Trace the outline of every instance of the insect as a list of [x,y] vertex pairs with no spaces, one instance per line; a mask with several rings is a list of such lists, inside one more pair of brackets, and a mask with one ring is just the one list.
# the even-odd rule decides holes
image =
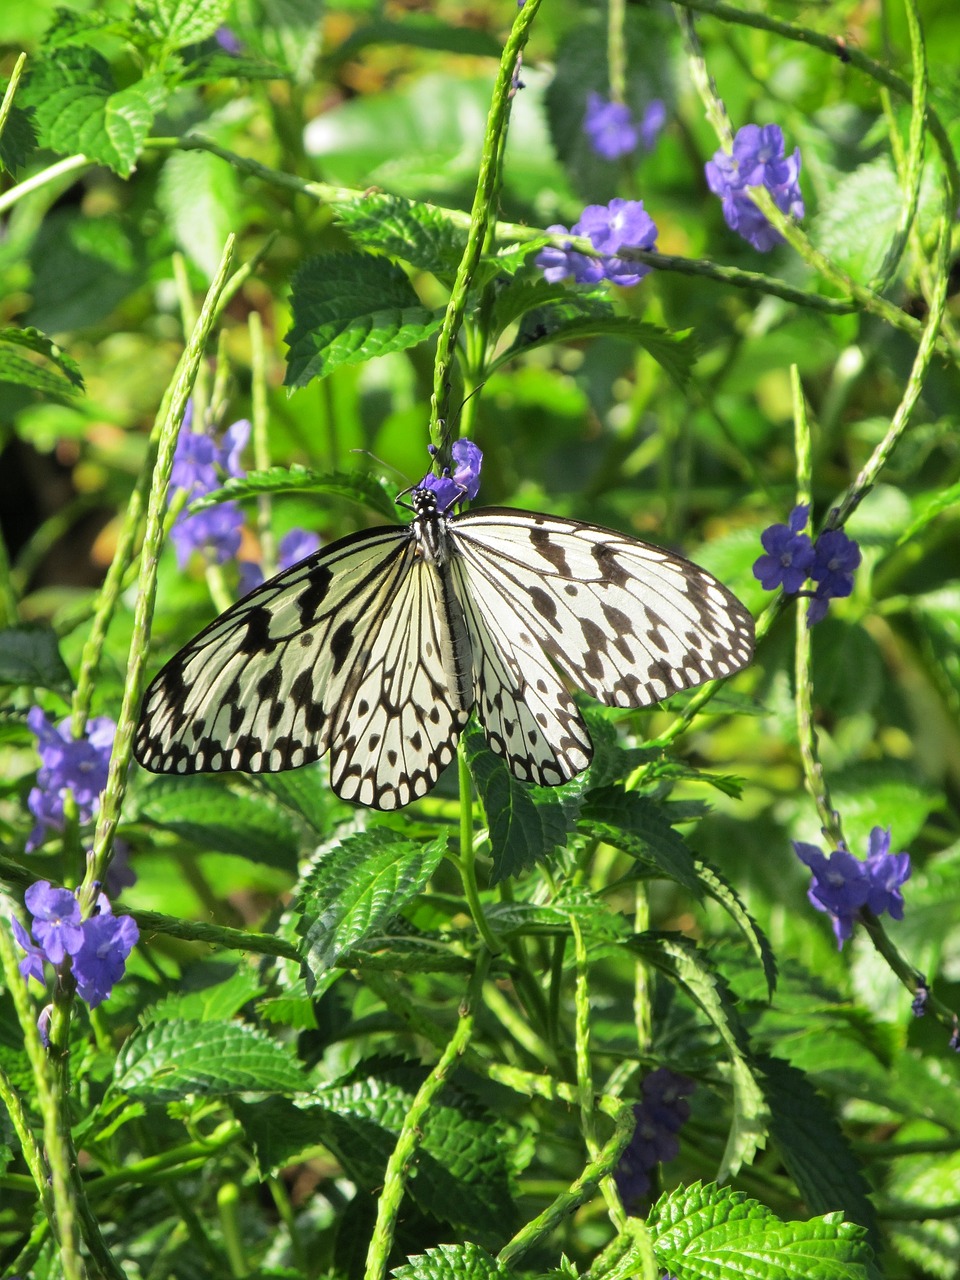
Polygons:
[[269,580],[222,614],[166,664],[147,690],[135,743],[135,758],[153,772],[277,771],[305,765],[330,752],[331,787],[344,799],[383,810],[397,809],[426,794],[450,761],[473,708],[492,748],[521,781],[543,785],[560,785],[588,767],[593,747],[567,681],[612,707],[639,708],[744,667],[753,653],[753,620],[742,604],[711,575],[680,557],[599,526],[521,510],[490,508],[447,514],[466,494],[453,481],[428,477],[412,491],[413,520],[406,526],[373,528],[346,536]]

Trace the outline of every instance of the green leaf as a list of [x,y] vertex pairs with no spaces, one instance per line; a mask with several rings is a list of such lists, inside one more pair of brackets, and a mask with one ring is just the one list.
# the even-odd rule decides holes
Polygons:
[[697,877],[705,892],[723,907],[741,930],[762,967],[767,986],[768,998],[772,998],[777,982],[777,961],[767,937],[743,903],[736,891],[715,867],[697,858],[695,864]]
[[512,1273],[504,1267],[490,1254],[477,1244],[466,1242],[462,1244],[441,1244],[409,1259],[407,1263],[395,1268],[392,1273],[394,1280],[508,1280]]
[[[884,1189],[884,1208],[891,1210],[888,1228],[898,1251],[924,1273],[942,1280],[954,1280],[960,1271],[960,1221],[954,1212],[944,1219],[933,1216],[938,1210],[946,1210],[957,1203],[957,1188],[960,1183],[960,1153],[956,1149],[948,1152],[924,1153],[896,1155],[890,1163],[890,1173]],[[899,1126],[894,1141],[902,1143],[943,1141],[943,1132],[926,1123],[912,1122]],[[924,1216],[923,1209],[930,1210],[930,1216]]]
[[499,58],[503,47],[490,33],[467,26],[455,25],[440,21],[426,14],[411,13],[404,22],[375,19],[362,25],[337,47],[325,62],[336,66],[353,59],[363,50],[373,45],[405,46],[448,52],[469,56]]
[[730,1059],[733,1090],[733,1118],[719,1176],[726,1178],[750,1161],[766,1140],[769,1115],[761,1087],[749,1058],[748,1040],[726,983],[720,975],[711,968],[702,952],[680,934],[659,934],[651,932],[634,936],[626,945],[681,986],[700,1008],[715,1027],[725,1045]]
[[149,1102],[171,1102],[192,1094],[215,1098],[238,1092],[263,1091],[287,1093],[305,1091],[309,1086],[299,1064],[284,1047],[254,1027],[234,1022],[201,1022],[176,1019],[148,1026],[134,1034],[124,1045],[117,1060],[113,1081],[121,1091]]
[[32,106],[40,143],[61,154],[81,153],[109,167],[123,177],[130,176],[152,124],[155,113],[165,102],[166,91],[159,77],[151,77],[116,92],[108,62],[93,50],[85,48],[64,48],[53,58],[40,62],[31,75],[24,94],[25,104]]
[[289,72],[277,64],[239,55],[217,51],[203,54],[186,64],[179,82],[194,85],[212,83],[233,78],[248,80],[273,80],[289,78]]
[[455,275],[466,243],[466,231],[455,226],[448,215],[439,208],[385,193],[374,193],[349,201],[335,201],[332,205],[351,240],[363,248],[377,250],[446,279]]
[[58,373],[45,366],[32,361],[17,351],[0,347],[0,381],[12,384],[36,392],[49,399],[71,399],[75,394],[75,387]]
[[142,16],[150,30],[158,36],[167,50],[172,50],[201,41],[214,34],[226,21],[231,9],[231,0],[150,0]]
[[325,836],[331,825],[331,800],[326,778],[326,762],[319,761],[314,764],[279,773],[251,775],[249,781],[254,788],[269,792],[282,805],[304,822],[316,833]]
[[[31,116],[15,102],[11,105],[0,139],[0,167],[15,177],[26,164],[36,148],[37,140]],[[9,83],[9,78],[0,78],[0,101],[3,96]]]
[[198,990],[166,995],[152,1006],[150,1012],[151,1023],[166,1020],[177,1020],[193,1022],[229,1021],[249,1002],[257,997],[265,989],[252,969],[242,969],[234,971],[229,978]]
[[165,214],[175,242],[205,275],[208,281],[212,279],[217,269],[227,237],[238,228],[240,222],[239,185],[234,167],[219,157],[204,151],[178,151],[166,157],[157,190],[158,205]]
[[604,316],[576,315],[576,307],[568,304],[541,307],[527,314],[514,343],[494,361],[491,367],[496,368],[519,354],[547,344],[578,341],[601,336],[620,338],[632,345],[644,348],[675,381],[682,390],[687,385],[697,353],[697,346],[692,330],[675,332],[647,322],[616,315]]
[[5,327],[0,329],[0,342],[24,348],[40,355],[54,364],[72,385],[79,390],[84,390],[84,381],[78,364],[51,339],[37,328],[23,328]]
[[758,1061],[761,1082],[770,1111],[770,1132],[786,1167],[804,1201],[813,1212],[825,1212],[840,1208],[847,1217],[867,1229],[873,1240],[877,1240],[877,1218],[862,1171],[830,1107],[803,1072],[779,1058],[765,1056]]
[[387,353],[418,345],[441,326],[444,311],[423,307],[401,268],[370,254],[325,254],[308,259],[295,275],[292,286],[293,327],[284,339],[290,348],[285,385],[296,388],[304,387],[315,377],[324,377],[342,364],[359,363]]
[[245,43],[252,43],[269,60],[285,68],[299,84],[306,85],[314,82],[316,59],[321,50],[323,25],[326,5],[323,0],[260,0],[255,27],[243,30]]
[[391,830],[380,827],[347,838],[342,844],[321,854],[299,887],[297,905],[302,917],[297,928],[304,940],[303,954],[312,973],[319,977],[336,964],[338,958],[380,928],[424,888],[443,857],[447,839],[442,836],[428,843],[404,840]]
[[703,887],[700,882],[694,857],[682,836],[673,829],[659,804],[649,797],[614,786],[605,786],[587,791],[579,821],[579,829],[592,838],[601,840],[619,849],[685,887],[699,898],[703,897]]
[[318,472],[296,464],[289,467],[276,466],[260,471],[251,471],[241,478],[230,478],[217,490],[191,503],[189,510],[193,514],[226,501],[241,501],[267,493],[276,494],[309,492],[330,494],[345,498],[372,509],[396,523],[399,515],[399,508],[378,480],[366,473]]
[[741,1280],[745,1275],[758,1280],[869,1280],[873,1256],[861,1227],[843,1222],[837,1213],[803,1222],[783,1222],[759,1202],[729,1188],[696,1183],[663,1196],[653,1208],[647,1222],[658,1264],[677,1280]]
[[491,882],[496,883],[547,857],[556,848],[565,844],[574,822],[580,786],[575,782],[564,788],[533,787],[516,779],[503,760],[487,747],[482,731],[471,725],[463,737],[471,772],[486,816],[493,863]]
[[64,692],[73,691],[73,681],[60,652],[57,635],[50,627],[40,624],[23,624],[0,631],[0,684],[18,687],[35,687]]
[[195,845],[205,852],[227,853],[295,873],[300,847],[299,836],[287,812],[261,792],[231,788],[222,780],[199,777],[171,777],[157,779],[144,788],[140,796],[140,815],[146,821]]

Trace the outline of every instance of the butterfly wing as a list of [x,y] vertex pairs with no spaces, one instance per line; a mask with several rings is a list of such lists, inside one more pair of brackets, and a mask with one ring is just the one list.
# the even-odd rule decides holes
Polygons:
[[309,763],[331,750],[333,788],[346,798],[382,808],[395,808],[426,792],[450,758],[470,709],[450,665],[457,640],[431,574],[418,555],[410,527],[364,531],[336,542],[270,580],[217,618],[164,667],[147,690],[134,747],[135,757],[150,771],[181,773],[228,770],[277,771]]
[[743,605],[705,570],[671,553],[598,526],[530,512],[490,507],[451,518],[450,535],[462,562],[469,590],[487,617],[496,605],[512,610],[520,626],[518,639],[525,650],[535,641],[570,679],[606,705],[637,708],[654,704],[673,693],[737,671],[749,662],[753,649],[753,619]]

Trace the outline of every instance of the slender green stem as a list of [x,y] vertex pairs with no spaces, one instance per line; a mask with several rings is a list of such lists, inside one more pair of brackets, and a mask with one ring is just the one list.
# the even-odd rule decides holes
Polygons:
[[226,284],[235,240],[231,235],[227,242],[221,262],[185,351],[174,382],[167,415],[160,431],[156,464],[148,500],[140,576],[127,674],[106,789],[102,797],[89,869],[80,894],[81,907],[86,915],[92,908],[96,894],[95,883],[102,882],[112,856],[113,840],[118,826],[145,677],[149,636],[156,591],[159,557],[162,544],[165,506],[177,436],[194,380],[217,315],[217,304]]
[[573,1213],[578,1207],[594,1196],[605,1180],[610,1177],[634,1131],[636,1124],[632,1106],[618,1102],[614,1116],[614,1130],[607,1142],[568,1190],[557,1197],[550,1206],[520,1230],[498,1254],[498,1261],[505,1267],[514,1266],[518,1260],[552,1233],[566,1217]]
[[435,362],[430,425],[431,440],[439,447],[443,441],[442,421],[446,414],[446,400],[452,369],[456,340],[467,308],[468,290],[480,260],[490,221],[495,217],[495,199],[499,177],[498,158],[501,152],[501,138],[507,123],[513,78],[518,59],[527,40],[530,27],[540,6],[540,0],[529,0],[518,12],[512,30],[504,46],[487,121],[477,185],[466,243],[438,339]]
[[486,951],[480,953],[467,993],[460,1008],[457,1026],[437,1063],[419,1089],[405,1117],[395,1146],[387,1162],[383,1187],[378,1203],[376,1222],[366,1258],[365,1280],[384,1280],[406,1183],[414,1164],[416,1150],[421,1138],[421,1127],[434,1100],[442,1088],[448,1076],[465,1052],[473,1033],[475,1024],[475,1008],[478,1003],[490,957]]
[[21,52],[18,57],[13,69],[0,106],[0,138],[4,131],[12,108],[15,95],[26,64],[26,53]]
[[[258,470],[266,470],[270,464],[268,436],[268,425],[266,351],[262,319],[258,311],[252,309],[248,321],[251,349],[252,393],[252,433],[255,465]],[[270,494],[260,494],[257,500],[257,525],[264,576],[269,578],[276,572],[277,564],[276,546],[273,533]]]
[[487,921],[480,896],[476,875],[476,853],[473,820],[472,783],[463,745],[461,741],[458,757],[458,775],[460,791],[460,857],[459,864],[465,896],[473,919],[486,947],[492,955],[497,955],[503,948]]
[[249,1270],[246,1259],[238,1213],[241,1192],[233,1180],[222,1183],[217,1192],[217,1203],[222,1237],[232,1276],[239,1280],[247,1274]]
[[54,1205],[51,1186],[40,1148],[31,1129],[20,1097],[5,1071],[0,1067],[0,1099],[4,1104],[20,1143],[23,1156],[31,1174],[48,1222],[54,1222]]
[[627,55],[625,35],[626,0],[608,0],[607,9],[607,48],[608,76],[611,100],[623,103],[626,99],[627,75]]
[[11,188],[7,192],[0,194],[0,214],[4,213],[24,197],[65,176],[92,165],[91,161],[85,155],[77,154],[59,161]]
[[7,989],[11,995],[20,1025],[35,1084],[37,1099],[42,1118],[45,1155],[49,1166],[54,1217],[50,1220],[60,1247],[61,1263],[66,1280],[84,1280],[84,1270],[79,1248],[78,1219],[72,1183],[69,1135],[64,1132],[66,1099],[59,1105],[53,1066],[40,1040],[36,1012],[19,971],[17,959],[10,936],[4,926],[0,926],[0,959]]

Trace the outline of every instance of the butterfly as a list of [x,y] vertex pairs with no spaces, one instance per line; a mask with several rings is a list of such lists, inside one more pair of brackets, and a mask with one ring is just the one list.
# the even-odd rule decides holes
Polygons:
[[553,787],[586,770],[593,754],[590,737],[567,683],[614,707],[639,708],[744,667],[753,655],[753,618],[735,596],[704,570],[673,554],[600,526],[544,514],[494,507],[447,514],[466,495],[443,489],[454,482],[430,476],[410,492],[414,519],[405,526],[372,528],[344,537],[267,581],[218,617],[166,664],[147,689],[134,747],[136,759],[152,772],[277,771],[309,764],[329,752],[331,785],[342,799],[383,810],[396,810],[427,794],[451,760],[473,709],[492,749],[521,781]]

